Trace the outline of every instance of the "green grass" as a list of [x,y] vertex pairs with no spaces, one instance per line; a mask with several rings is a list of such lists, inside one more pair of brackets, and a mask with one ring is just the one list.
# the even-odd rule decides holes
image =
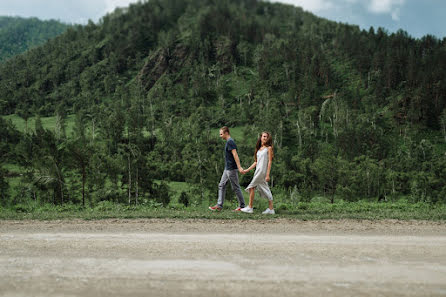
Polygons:
[[[26,128],[26,123],[22,118],[15,114],[11,115],[3,116],[3,118],[7,120],[11,120],[14,126],[21,132],[25,132]],[[230,127],[231,137],[238,141],[244,141],[244,126],[239,127]],[[55,127],[56,123],[56,117],[55,116],[51,117],[41,117],[42,125],[44,128],[53,131]],[[68,115],[65,120],[66,130],[66,134],[69,138],[73,131],[74,123],[75,119],[75,115]],[[34,131],[35,125],[35,117],[28,118],[28,131]],[[219,128],[218,128],[211,130],[217,139],[218,138],[219,132]],[[148,131],[143,131],[144,135],[146,136],[150,134]],[[160,133],[159,128],[156,132],[159,134]]]
[[[4,119],[11,120],[14,126],[21,132],[25,132],[26,128],[26,122],[22,118],[15,114],[11,115],[3,116]],[[54,116],[52,117],[41,117],[42,125],[45,129],[54,130],[56,123],[56,117]],[[70,136],[73,130],[74,125],[74,121],[75,115],[68,115],[66,119],[65,118],[66,132],[67,136]],[[32,117],[28,119],[28,131],[33,131],[35,127],[35,121],[36,117]]]
[[[14,126],[21,132],[25,132],[26,128],[26,123],[22,118],[15,114],[11,115],[3,116],[3,118],[7,120],[11,120]],[[55,127],[56,123],[56,117],[55,116],[51,117],[41,117],[42,124],[43,128],[53,131]],[[231,136],[237,141],[241,141],[244,139],[243,126],[239,127],[230,127]],[[70,137],[73,131],[74,123],[75,119],[75,115],[68,115],[66,119],[65,118],[66,132],[67,136]],[[28,118],[28,131],[34,131],[35,125],[35,117]],[[219,136],[219,128],[217,128],[212,130],[213,134],[217,139]],[[150,135],[149,131],[145,130],[143,132],[144,136]],[[160,129],[156,129],[155,133],[160,134]]]
[[[169,189],[172,203],[173,203],[177,202],[182,192],[184,192],[189,193],[193,187],[192,185],[186,182],[170,181],[165,183],[169,186]],[[155,184],[160,184],[162,180],[154,180]]]
[[262,208],[257,208],[253,215],[232,212],[235,205],[227,204],[221,212],[211,212],[205,203],[199,206],[186,208],[182,205],[174,204],[165,208],[155,204],[151,206],[130,206],[119,204],[113,204],[109,202],[101,202],[96,207],[83,209],[80,205],[72,205],[54,206],[49,204],[39,205],[32,203],[25,205],[19,205],[9,209],[0,208],[0,219],[31,219],[44,220],[67,219],[82,219],[86,220],[114,218],[128,219],[151,218],[182,219],[223,219],[250,220],[283,218],[301,220],[341,219],[372,220],[394,219],[401,220],[417,220],[446,221],[446,205],[422,203],[411,204],[406,202],[392,203],[360,202],[349,203],[341,202],[333,204],[312,202],[306,203],[301,202],[292,207],[283,204],[276,206],[276,216],[265,216],[261,214]]
[[[190,190],[191,186],[189,183],[185,182],[169,181],[171,182],[167,182],[168,185],[170,190],[180,194],[182,191],[186,191]],[[159,182],[161,181],[157,181],[155,182]]]
[[7,163],[6,164],[2,164],[2,167],[7,170],[11,172],[18,173],[22,172],[23,171],[23,167],[20,166],[15,164]]
[[247,67],[238,67],[236,72],[232,72],[223,76],[222,79],[227,81],[231,87],[230,95],[236,98],[240,98],[241,97],[243,101],[247,100],[246,96],[250,91],[251,86],[253,85],[255,80],[258,79],[258,74],[251,69]]
[[12,197],[13,196],[17,195],[17,189],[19,188],[21,179],[20,174],[23,174],[24,170],[21,166],[14,164],[8,163],[0,165],[2,168],[7,170],[10,173],[15,175],[13,176],[8,176],[6,179],[9,185],[9,193]]

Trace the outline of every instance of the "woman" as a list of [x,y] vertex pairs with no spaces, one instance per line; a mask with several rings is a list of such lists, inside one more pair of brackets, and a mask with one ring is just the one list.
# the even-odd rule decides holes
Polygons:
[[253,204],[256,188],[261,196],[267,198],[269,202],[269,207],[262,214],[275,214],[273,206],[273,198],[268,183],[270,180],[270,174],[272,161],[274,154],[271,135],[267,132],[262,132],[257,142],[254,156],[255,162],[247,169],[243,171],[244,175],[255,167],[256,169],[252,180],[246,189],[249,193],[249,206],[241,209],[242,212],[249,213],[253,213]]

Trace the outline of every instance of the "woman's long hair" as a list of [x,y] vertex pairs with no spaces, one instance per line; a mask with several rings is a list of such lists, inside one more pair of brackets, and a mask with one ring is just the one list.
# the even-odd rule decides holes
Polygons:
[[257,161],[257,153],[260,148],[261,148],[262,144],[261,139],[263,134],[267,134],[268,137],[267,138],[266,144],[267,148],[269,145],[272,149],[272,156],[274,159],[274,151],[273,147],[272,138],[271,134],[269,132],[263,131],[260,135],[257,141],[254,156],[256,163]]

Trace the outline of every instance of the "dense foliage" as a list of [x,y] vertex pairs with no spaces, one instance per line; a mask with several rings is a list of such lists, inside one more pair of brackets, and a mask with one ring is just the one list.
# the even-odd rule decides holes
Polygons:
[[[263,130],[272,131],[276,153],[272,171],[273,192],[289,193],[283,196],[291,201],[308,201],[317,194],[352,201],[360,199],[384,200],[403,196],[413,201],[446,201],[446,39],[439,40],[430,35],[416,40],[403,31],[389,34],[381,28],[368,30],[319,18],[296,7],[253,0],[153,0],[135,4],[105,16],[99,23],[73,27],[45,44],[0,65],[0,112],[4,115],[16,113],[26,121],[33,116],[56,116],[55,129],[44,129],[39,119],[22,133],[3,120],[1,140],[2,161],[22,169],[15,195],[7,190],[12,170],[3,169],[0,184],[3,203],[18,203],[30,199],[57,203],[108,200],[131,203],[147,203],[152,200],[167,205],[170,200],[168,186],[158,180],[185,182],[192,185],[190,199],[214,199],[216,187],[223,169],[223,143],[218,137],[218,128],[224,125],[241,128],[244,137],[236,139],[243,167],[250,165],[257,135]],[[65,133],[67,114],[75,114],[73,133]],[[250,175],[242,177],[242,185],[249,182]]]
[[18,17],[10,17],[0,16],[0,62],[4,61],[9,58],[22,53],[31,48],[41,45],[50,39],[64,32],[69,26],[54,20],[46,21],[42,21],[36,18],[31,18],[27,19]]

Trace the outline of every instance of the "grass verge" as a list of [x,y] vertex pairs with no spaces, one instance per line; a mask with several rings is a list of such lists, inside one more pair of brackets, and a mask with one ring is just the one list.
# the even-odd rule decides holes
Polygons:
[[440,204],[417,203],[413,204],[407,203],[341,202],[333,204],[312,202],[308,203],[299,203],[294,207],[276,207],[276,215],[268,216],[260,214],[264,209],[255,209],[255,213],[251,215],[232,211],[233,207],[226,206],[221,212],[211,212],[205,205],[187,208],[177,204],[166,208],[156,204],[149,206],[131,206],[103,202],[92,208],[83,208],[78,205],[65,205],[61,206],[45,205],[41,206],[35,205],[19,205],[12,208],[0,208],[0,219],[7,220],[22,220],[26,219],[45,220],[68,219],[81,219],[90,220],[114,218],[128,219],[151,218],[182,219],[235,219],[246,220],[269,219],[282,218],[302,220],[343,219],[376,220],[388,219],[407,220],[417,220],[446,221],[446,205]]

